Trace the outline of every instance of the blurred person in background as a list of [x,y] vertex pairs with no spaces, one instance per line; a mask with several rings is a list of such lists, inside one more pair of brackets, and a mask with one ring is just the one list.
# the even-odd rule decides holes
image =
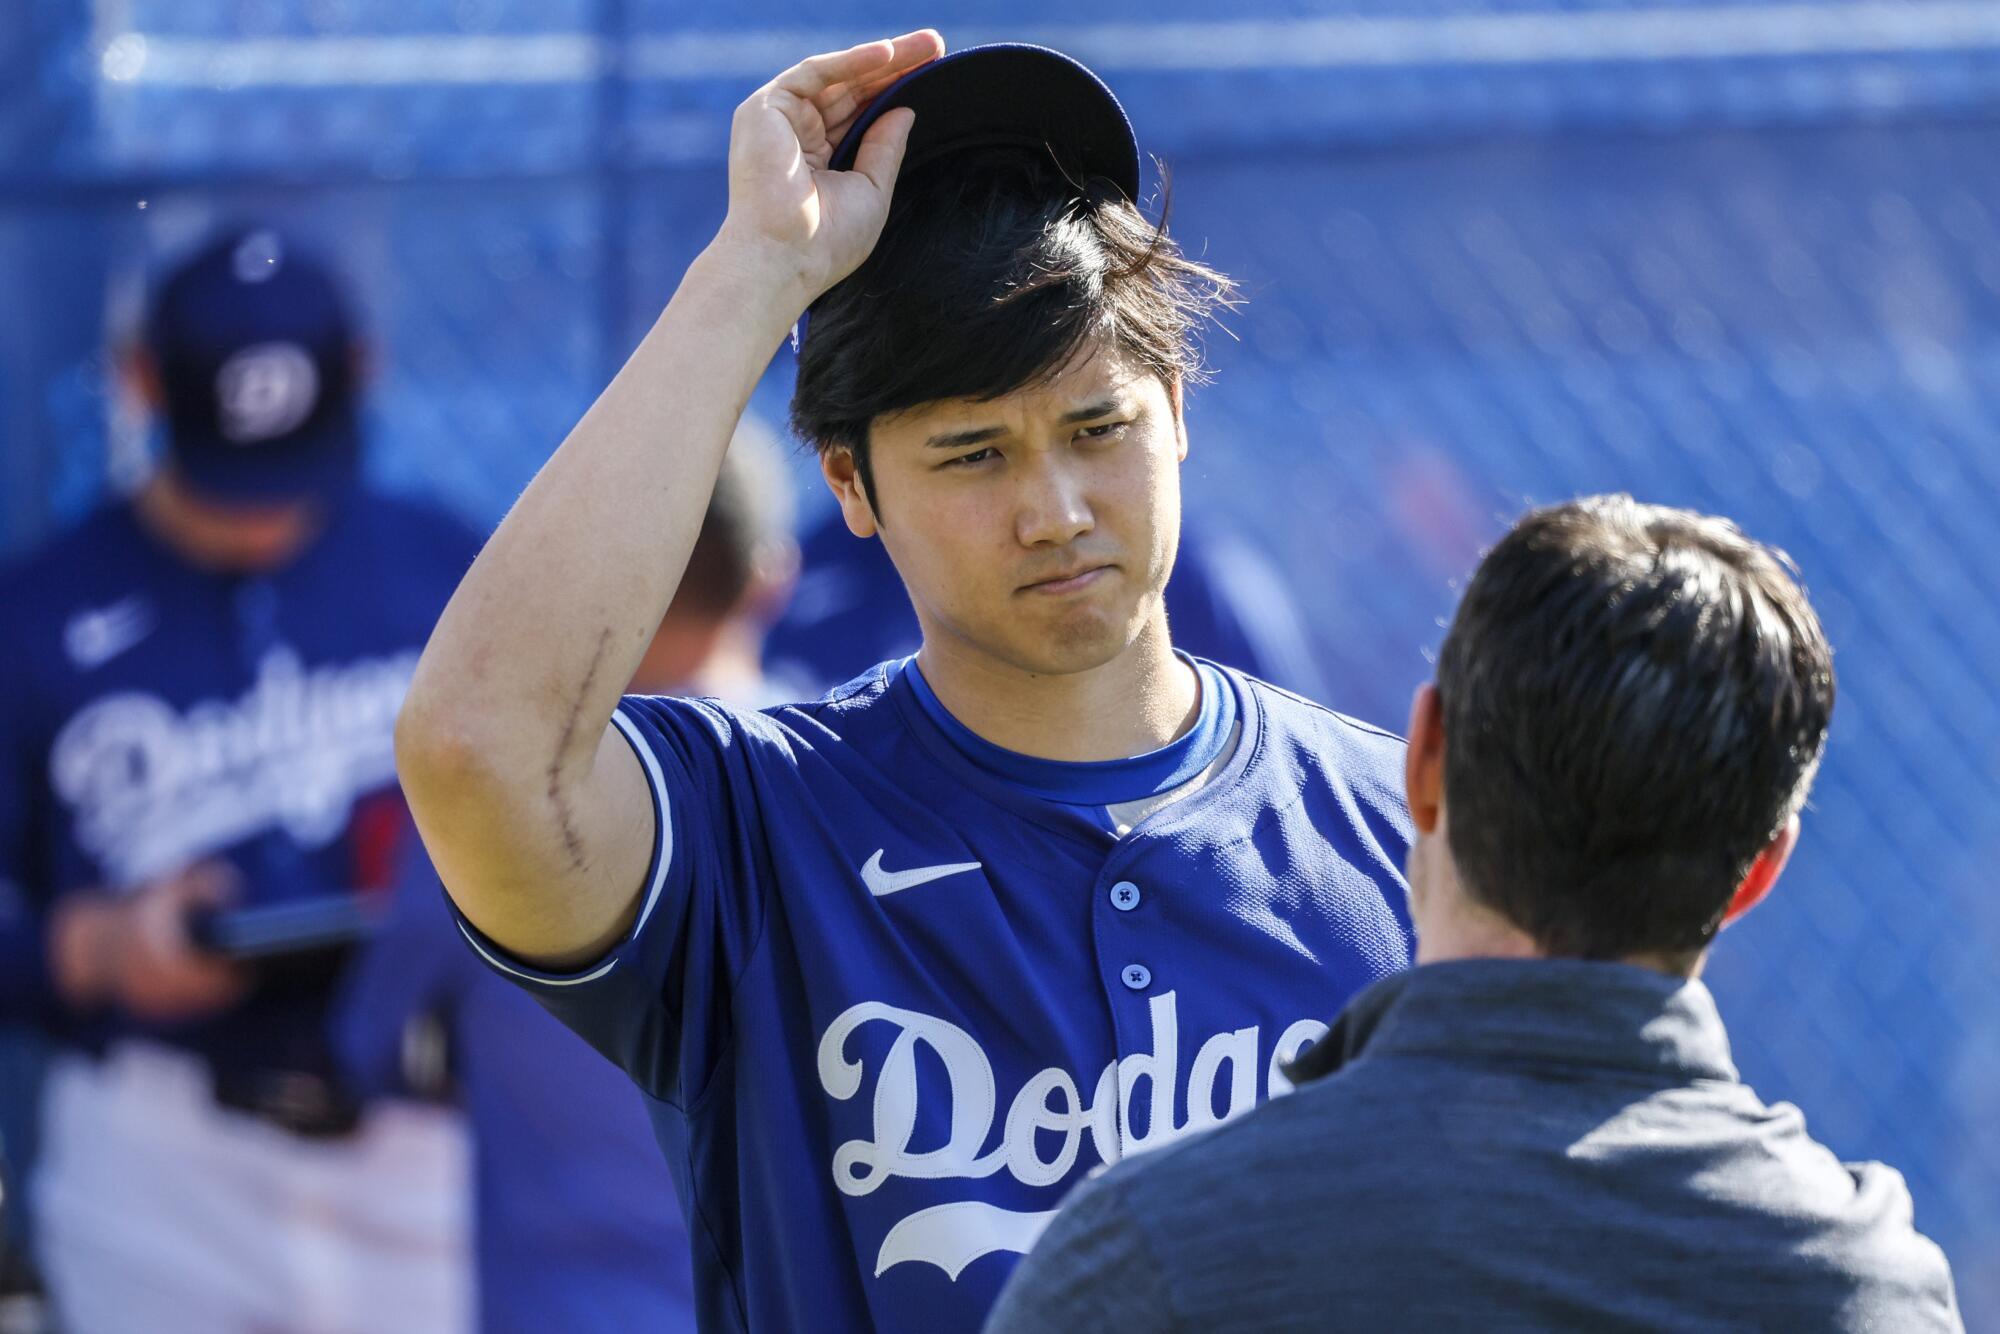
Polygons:
[[[1278,570],[1262,552],[1235,535],[1185,516],[1174,568],[1163,596],[1175,644],[1185,652],[1230,665],[1314,700],[1326,701],[1328,688],[1297,605]],[[803,562],[798,591],[767,639],[767,653],[772,674],[818,692],[842,683],[858,664],[900,659],[916,653],[922,632],[904,586],[882,542],[854,537],[837,507],[807,531],[802,543]]]
[[1013,1277],[987,1326],[988,1334],[1359,1329],[1960,1330],[1945,1256],[1912,1226],[1912,1201],[1899,1173],[1878,1163],[1843,1164],[1810,1136],[1796,1107],[1765,1103],[1738,1077],[1713,997],[1697,977],[1719,930],[1770,892],[1794,847],[1835,699],[1831,649],[1786,560],[1722,520],[1611,496],[1533,511],[1481,562],[1411,716],[1405,783],[1417,835],[1408,859],[1419,965],[1356,996],[1327,1035],[1288,1067],[1298,1090],[1204,1136],[1122,1164],[1077,1190]]
[[198,943],[198,915],[332,907],[335,920],[389,881],[405,816],[392,765],[392,725],[420,646],[476,548],[474,536],[444,514],[362,488],[356,332],[332,276],[277,232],[252,228],[217,238],[154,287],[142,336],[124,361],[131,387],[164,419],[165,459],[132,499],[110,502],[0,576],[9,650],[0,660],[0,1016],[41,1026],[57,1045],[42,1092],[42,1151],[32,1187],[38,1250],[65,1331],[453,1331],[466,1320],[464,1144],[455,1116],[408,1102],[355,1103],[336,1079],[324,1018],[342,956],[340,927],[257,965]]
[[[356,1087],[387,1093],[427,1081],[407,1060],[430,1046],[420,1037],[431,1015],[443,1023],[451,1083],[469,1114],[473,1137],[478,1328],[486,1334],[569,1334],[637,1330],[666,1334],[697,1329],[689,1241],[676,1190],[641,1097],[626,1075],[523,993],[485,967],[459,937],[434,868],[415,846],[385,930],[362,952],[336,1011],[335,1039]],[[797,565],[787,478],[771,438],[741,428],[725,460],[681,583],[630,685],[629,693],[709,696],[749,709],[776,702],[759,669],[763,635],[792,586]]]

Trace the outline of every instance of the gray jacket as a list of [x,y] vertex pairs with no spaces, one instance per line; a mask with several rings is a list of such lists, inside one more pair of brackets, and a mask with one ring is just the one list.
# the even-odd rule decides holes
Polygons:
[[1292,1069],[1300,1089],[1216,1130],[1125,1162],[1077,1191],[1009,1283],[986,1327],[988,1334],[1471,1329],[1939,1331],[1962,1330],[1946,1257],[1912,1227],[1912,1201],[1898,1172],[1879,1164],[1844,1165],[1810,1137],[1796,1107],[1765,1104],[1738,1078],[1712,997],[1704,985],[1617,963],[1475,960],[1424,966],[1371,987]]

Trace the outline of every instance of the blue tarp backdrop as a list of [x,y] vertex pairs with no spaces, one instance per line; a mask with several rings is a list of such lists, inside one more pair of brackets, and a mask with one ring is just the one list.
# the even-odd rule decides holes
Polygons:
[[[0,552],[13,552],[81,512],[145,450],[113,388],[105,331],[130,321],[143,268],[225,218],[270,217],[312,239],[348,270],[376,341],[375,468],[388,485],[432,493],[490,525],[631,347],[721,215],[727,115],[750,86],[810,51],[930,23],[954,42],[1026,37],[1070,49],[1103,71],[1170,172],[1177,236],[1243,281],[1250,301],[1208,345],[1217,380],[1191,401],[1190,507],[1259,540],[1295,579],[1338,708],[1399,727],[1463,574],[1522,505],[1600,489],[1723,512],[1795,555],[1837,646],[1842,698],[1803,845],[1777,897],[1724,939],[1710,968],[1746,1074],[1766,1095],[1800,1102],[1816,1134],[1846,1156],[1884,1157],[1908,1173],[1922,1226],[1951,1252],[1971,1324],[2000,1321],[2000,808],[2000,127],[2000,3],[1629,4],[1619,0],[1162,0],[803,4],[582,0],[12,0],[0,39]],[[782,352],[756,410],[780,420],[791,370]]]

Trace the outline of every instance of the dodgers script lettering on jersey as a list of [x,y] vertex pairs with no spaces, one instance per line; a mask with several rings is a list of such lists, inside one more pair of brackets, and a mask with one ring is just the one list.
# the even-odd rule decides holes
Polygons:
[[646,1096],[689,1214],[704,1329],[974,1330],[1067,1191],[1106,1164],[1218,1123],[1290,1088],[1280,1069],[1360,987],[1409,963],[1413,943],[1400,867],[1407,845],[1399,740],[1227,670],[1242,728],[1228,759],[1207,783],[1116,837],[1081,812],[1034,796],[969,762],[921,708],[901,673],[885,666],[811,704],[746,714],[703,701],[628,698],[613,719],[644,767],[662,819],[639,917],[630,936],[596,965],[562,976],[523,967],[462,922],[479,952],[632,1074]]
[[[1053,1186],[1070,1178],[1086,1142],[1099,1167],[1249,1111],[1263,1091],[1273,1097],[1292,1089],[1280,1067],[1329,1029],[1323,1020],[1294,1021],[1267,1049],[1259,1024],[1211,1035],[1202,1043],[1182,1086],[1176,992],[1150,999],[1151,1049],[1109,1060],[1093,1080],[1080,1080],[1066,1069],[1051,1066],[1030,1077],[1004,1109],[997,1107],[994,1066],[977,1039],[948,1021],[876,1002],[858,1004],[839,1016],[822,1037],[819,1049],[820,1085],[836,1100],[856,1098],[870,1073],[862,1062],[845,1057],[849,1036],[866,1023],[894,1024],[894,1044],[874,1074],[870,1137],[843,1142],[833,1154],[834,1183],[848,1195],[868,1195],[890,1179],[979,1181],[1003,1170],[1028,1186]],[[925,1208],[895,1223],[885,1236],[873,1270],[878,1276],[896,1264],[927,1261],[955,1280],[969,1263],[992,1252],[1026,1254],[1055,1210],[1015,1211],[970,1198]],[[946,1077],[929,1095],[948,1103],[946,1143],[928,1150],[914,1146],[922,1101],[916,1061],[924,1049],[937,1056]],[[1135,1130],[1134,1092],[1145,1101]]]

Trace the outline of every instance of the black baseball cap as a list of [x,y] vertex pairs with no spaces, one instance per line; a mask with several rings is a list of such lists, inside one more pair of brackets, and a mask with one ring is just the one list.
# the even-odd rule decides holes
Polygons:
[[354,328],[345,301],[328,270],[273,228],[249,227],[228,230],[168,274],[154,289],[144,338],[158,368],[165,401],[168,453],[190,486],[203,495],[235,503],[282,502],[327,496],[348,487],[359,474],[361,448],[355,401]]
[[1114,94],[1094,72],[1064,53],[1033,44],[1003,43],[971,47],[942,57],[908,73],[884,90],[854,123],[833,154],[830,165],[834,170],[851,170],[864,133],[885,111],[906,106],[917,112],[901,171],[906,174],[952,154],[1002,147],[1046,148],[1065,172],[1079,182],[1094,176],[1108,179],[1134,201],[1140,189],[1140,153],[1130,121]]

